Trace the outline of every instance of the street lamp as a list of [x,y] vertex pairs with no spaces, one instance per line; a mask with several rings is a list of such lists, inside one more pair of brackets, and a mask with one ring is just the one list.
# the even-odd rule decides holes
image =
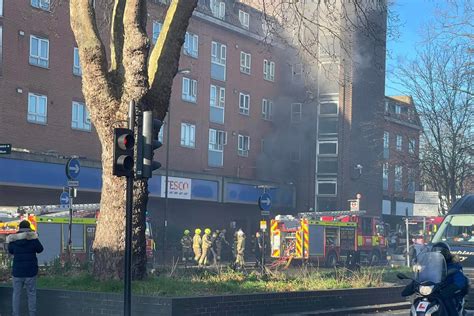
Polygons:
[[[167,222],[168,200],[168,190],[169,168],[169,162],[170,142],[170,138],[171,106],[171,102],[168,107],[168,112],[166,118],[167,118],[166,125],[166,152],[165,175],[165,200],[164,217],[163,240],[162,254],[163,260],[163,265],[167,264],[166,263],[166,251],[165,251],[167,243]],[[185,68],[177,70],[177,74],[189,74],[192,70],[189,68]]]

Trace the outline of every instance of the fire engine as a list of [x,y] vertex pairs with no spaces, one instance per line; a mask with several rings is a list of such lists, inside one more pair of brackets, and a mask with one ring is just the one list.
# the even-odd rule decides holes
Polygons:
[[299,213],[297,217],[289,215],[279,215],[272,219],[270,227],[271,257],[288,263],[295,259],[305,259],[315,262],[319,265],[333,266],[346,260],[351,253],[371,264],[376,264],[386,257],[387,243],[385,236],[385,227],[380,218],[372,216],[365,216],[365,211],[337,211],[335,212],[317,212]]
[[[38,261],[40,265],[46,264],[57,258],[63,258],[67,253],[69,227],[69,209],[59,205],[45,205],[41,206],[26,206],[20,207],[28,213],[20,216],[0,219],[0,250],[5,247],[6,235],[16,233],[20,222],[25,219],[29,220],[33,228],[39,232],[41,241],[45,249],[42,253],[38,254]],[[92,246],[95,235],[96,226],[100,213],[100,204],[73,204],[72,232],[71,236],[72,242],[72,252],[75,258],[80,262],[93,261],[93,256]],[[151,227],[147,217],[146,228],[146,251],[148,259],[153,259],[154,253],[154,244]]]

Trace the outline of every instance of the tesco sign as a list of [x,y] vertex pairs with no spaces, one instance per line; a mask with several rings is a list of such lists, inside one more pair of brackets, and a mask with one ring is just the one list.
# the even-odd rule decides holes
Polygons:
[[[181,199],[191,199],[191,179],[187,178],[172,177],[168,177],[168,198]],[[161,197],[166,197],[166,177],[162,176],[161,179]]]

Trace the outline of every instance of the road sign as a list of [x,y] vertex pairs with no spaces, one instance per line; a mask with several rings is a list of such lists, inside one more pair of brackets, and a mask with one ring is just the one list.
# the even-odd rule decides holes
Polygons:
[[350,203],[350,210],[353,211],[359,211],[359,201],[361,200],[357,199],[354,199],[356,200],[348,200]]
[[261,216],[269,216],[270,215],[270,211],[268,211],[262,210],[261,212]]
[[67,205],[65,206],[69,205],[69,198],[70,200],[69,193],[67,192],[62,192],[60,196],[60,204],[63,205]]
[[79,187],[79,181],[75,180],[68,180],[67,184],[69,188],[70,187]]
[[415,203],[413,207],[413,216],[438,216],[438,211],[440,203],[438,192],[434,191],[415,191]]
[[268,193],[264,193],[259,197],[258,202],[259,208],[264,211],[268,211],[271,207],[271,198],[269,194]]
[[79,160],[75,158],[70,158],[72,159],[69,159],[66,165],[66,177],[67,175],[68,179],[73,180],[77,179],[78,176],[80,172],[80,165]]
[[265,232],[267,228],[267,224],[266,220],[262,220],[261,222],[260,220],[260,229]]
[[0,154],[11,154],[11,149],[12,145],[10,144],[0,144]]

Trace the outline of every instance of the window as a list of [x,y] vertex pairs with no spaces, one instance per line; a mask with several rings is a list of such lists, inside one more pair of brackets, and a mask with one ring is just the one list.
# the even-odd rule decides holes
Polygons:
[[216,123],[224,124],[224,119],[225,97],[225,88],[213,85],[210,85],[210,121]]
[[334,156],[338,154],[338,141],[336,140],[332,141],[319,141],[318,144],[318,152],[319,156]]
[[29,62],[30,64],[46,68],[49,66],[49,40],[41,38],[31,35],[30,38],[30,51]]
[[221,19],[224,19],[225,15],[225,2],[223,1],[214,0],[210,0],[210,5],[211,11],[214,17]]
[[28,93],[28,110],[27,121],[32,123],[47,124],[47,96],[32,93]]
[[321,117],[319,121],[319,134],[322,135],[334,135],[338,134],[338,120],[337,118],[333,118]]
[[275,75],[275,63],[271,61],[264,59],[264,63],[263,68],[264,79],[270,81],[274,81]]
[[302,104],[300,103],[292,103],[291,106],[291,122],[300,122],[302,119]]
[[401,135],[397,135],[396,138],[396,150],[398,151],[402,151],[402,137]]
[[157,21],[153,21],[152,32],[152,42],[154,45],[157,41],[159,37],[159,35],[161,31],[163,24]]
[[389,104],[390,106],[389,101],[385,100],[385,106],[384,104],[385,109],[385,113],[388,113],[389,111]]
[[271,100],[263,99],[262,100],[262,119],[271,121],[272,119],[273,121],[273,103]]
[[408,192],[410,193],[414,193],[415,191],[416,186],[415,179],[415,170],[410,168],[409,170],[408,168]]
[[184,45],[183,46],[183,53],[186,55],[196,58],[198,57],[198,35],[187,32],[186,32]]
[[240,23],[244,28],[249,29],[249,15],[248,13],[241,10],[239,10],[239,19]]
[[208,162],[209,166],[219,167],[223,166],[223,152],[224,146],[227,142],[227,135],[225,131],[217,130],[213,129],[209,129],[209,139]]
[[367,217],[362,217],[361,220],[361,227],[362,235],[364,236],[368,236],[372,235],[372,219]]
[[389,132],[384,132],[383,145],[383,157],[384,159],[388,159],[389,157]]
[[3,16],[3,0],[0,0],[0,16]]
[[319,113],[321,115],[337,115],[338,113],[338,101],[334,100],[328,101],[330,100],[326,101],[322,101],[320,102]]
[[317,183],[317,187],[318,195],[331,196],[336,196],[337,192],[337,180],[333,179],[335,180],[318,180]]
[[337,158],[321,158],[319,159],[318,160],[318,174],[337,174],[338,170],[338,163]]
[[250,97],[250,95],[248,94],[240,93],[239,98],[239,112],[240,114],[249,115]]
[[239,133],[238,138],[238,154],[239,156],[248,157],[250,146],[250,137],[248,136],[240,135]]
[[211,44],[211,78],[222,81],[225,81],[226,77],[226,45],[213,41]]
[[82,74],[82,71],[79,58],[79,51],[77,47],[74,47],[74,53],[73,51],[74,56],[73,65],[73,74],[79,76],[83,75]]
[[395,105],[395,114],[400,115],[401,113],[401,106],[399,105]]
[[196,103],[197,95],[197,81],[189,78],[183,77],[182,84],[182,100],[189,102],[191,102]]
[[415,154],[416,150],[416,139],[409,139],[409,143],[408,146],[409,144],[408,150],[410,154]]
[[181,146],[185,147],[194,148],[195,148],[195,125],[187,123],[181,123]]
[[402,191],[402,167],[400,166],[395,166],[395,191]]
[[298,83],[302,82],[303,76],[303,64],[301,63],[297,63],[292,65],[292,81],[296,83]]
[[33,7],[48,11],[50,10],[50,0],[31,0],[31,6],[33,6]]
[[250,74],[251,70],[251,54],[247,53],[246,53],[242,51],[240,54],[240,71],[243,73]]
[[90,115],[84,103],[76,102],[72,102],[72,116],[71,127],[74,129],[81,130],[90,131],[91,129]]
[[389,170],[388,163],[384,163],[383,166],[383,190],[388,190],[389,172]]

